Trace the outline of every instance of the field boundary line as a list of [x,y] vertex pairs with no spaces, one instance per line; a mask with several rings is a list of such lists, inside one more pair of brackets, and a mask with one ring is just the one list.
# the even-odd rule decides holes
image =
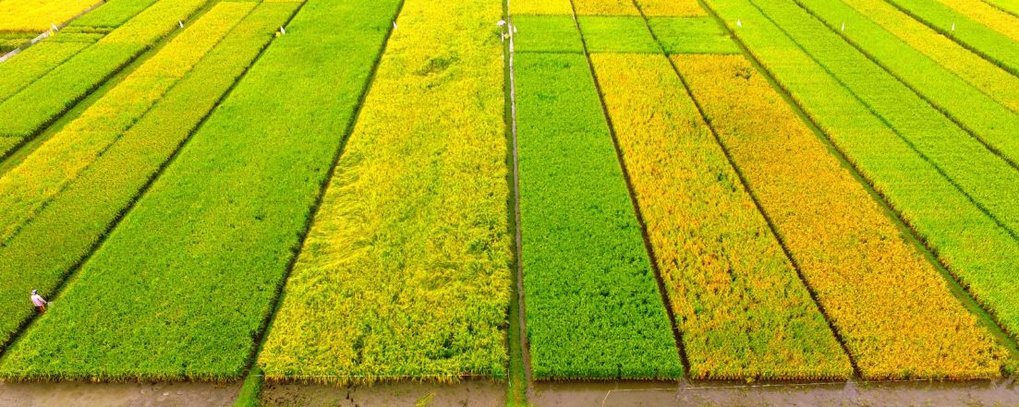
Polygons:
[[[387,25],[387,32],[380,45],[368,76],[365,80],[350,120],[341,134],[341,138],[334,154],[328,173],[319,188],[319,192],[306,217],[304,228],[295,246],[291,248],[292,256],[281,279],[279,280],[269,314],[264,318],[254,341],[254,345],[249,354],[246,370],[242,377],[261,370],[257,368],[257,359],[269,335],[273,323],[283,302],[284,290],[306,240],[315,218],[318,214],[326,191],[331,182],[333,173],[342,156],[348,141],[362,112],[364,104],[374,82],[377,71],[395,27],[395,21],[402,12],[406,0],[400,0],[392,19],[394,25]],[[309,0],[304,0],[291,17],[293,19]],[[255,375],[260,382],[264,382],[265,375],[261,373]]]
[[654,249],[647,231],[647,226],[633,187],[627,166],[623,156],[612,120],[604,100],[604,93],[595,71],[588,47],[586,38],[580,25],[574,0],[570,0],[572,12],[572,17],[581,40],[584,56],[598,95],[599,103],[608,128],[616,157],[622,173],[633,210],[640,229],[643,242],[663,306],[668,318],[676,348],[683,369],[682,376],[688,375],[690,371],[690,364],[676,319],[670,301]]
[[[516,256],[515,274],[517,326],[518,336],[521,353],[521,361],[524,377],[523,403],[527,404],[527,398],[530,393],[531,384],[533,380],[531,371],[529,343],[527,336],[525,295],[523,278],[524,272],[522,242],[522,229],[520,193],[519,152],[516,95],[515,66],[515,26],[513,22],[512,5],[512,0],[505,0],[504,5],[505,24],[508,35],[508,44],[504,49],[506,53],[506,68],[508,78],[509,122],[511,140],[512,178],[512,190],[514,233],[514,252]],[[512,371],[508,375],[508,381],[509,391],[512,392]],[[507,404],[514,402],[512,395],[507,398]],[[512,366],[513,351],[510,351],[510,365]]]
[[[967,307],[992,333],[998,343],[1011,353],[1013,360],[1019,353],[1015,338],[985,306],[960,282],[958,278],[937,254],[936,248],[921,235],[910,221],[905,218],[900,209],[894,206],[886,195],[876,189],[872,180],[866,176],[848,156],[831,138],[792,95],[791,91],[781,84],[742,40],[724,23],[724,19],[704,0],[697,0],[725,31],[743,52],[743,54],[767,80],[795,112],[813,131],[815,135],[825,146],[861,184],[892,220],[917,248],[935,267],[950,286],[957,288],[953,292],[958,299],[968,305]],[[972,199],[950,179],[947,181],[968,199]],[[994,222],[1001,228],[999,221],[984,212]],[[846,88],[837,78],[831,78],[837,83]],[[820,66],[827,73],[827,68]],[[983,213],[983,208],[978,207]]]
[[[1019,172],[1019,163],[1007,156],[998,148],[992,145],[945,108],[935,103],[929,98],[920,92],[918,88],[910,84],[899,75],[895,73],[885,64],[880,61],[847,35],[841,34],[831,25],[822,18],[811,8],[803,4],[802,0],[792,0],[797,6],[853,48],[867,59],[884,71],[908,89],[930,107],[948,119],[954,124],[974,139],[993,154],[997,156],[1015,170]],[[1009,108],[1003,105],[982,90],[974,86],[954,72],[946,68],[935,60],[904,42],[898,37],[874,23],[878,28],[894,37],[896,41],[901,42],[924,58],[928,60],[951,76],[959,80],[969,88],[988,98],[993,103],[1003,108],[1006,112],[1012,112]],[[856,10],[861,16],[869,18],[863,13]]]
[[845,340],[835,325],[825,308],[818,299],[817,292],[807,281],[798,262],[793,255],[768,213],[764,208],[743,172],[733,158],[727,146],[722,140],[714,126],[706,115],[700,102],[694,95],[689,85],[668,53],[664,45],[651,27],[647,16],[636,0],[630,0],[638,10],[644,24],[659,47],[663,56],[668,62],[673,72],[683,85],[686,95],[696,107],[698,113],[705,125],[710,131],[717,145],[725,156],[727,161],[739,178],[744,190],[750,198],[766,223],[773,236],[794,269],[799,280],[809,294],[818,311],[824,318],[831,332],[848,358],[855,377],[861,377],[861,372],[853,354],[849,350]]

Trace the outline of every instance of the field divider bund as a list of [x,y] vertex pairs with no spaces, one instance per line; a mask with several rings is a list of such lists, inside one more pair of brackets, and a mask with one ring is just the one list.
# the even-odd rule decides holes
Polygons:
[[[509,124],[511,136],[512,182],[512,188],[514,237],[514,253],[516,257],[515,275],[517,319],[523,371],[525,379],[525,402],[533,381],[530,363],[529,343],[527,338],[525,296],[523,277],[522,230],[520,199],[519,153],[518,142],[515,69],[514,65],[515,57],[515,27],[511,7],[511,0],[504,0],[504,12],[508,37],[505,49],[508,91],[507,98],[509,102]],[[511,351],[510,358],[514,357]]]
[[691,100],[712,136],[726,158],[730,166],[738,176],[743,187],[759,212],[767,223],[769,229],[782,249],[785,256],[791,263],[796,272],[798,279],[804,286],[823,317],[833,335],[848,358],[853,370],[854,379],[861,377],[860,369],[853,355],[849,350],[843,337],[818,299],[815,289],[809,284],[804,276],[800,266],[788,248],[782,236],[778,231],[774,223],[760,202],[741,169],[734,160],[727,146],[723,143],[716,130],[705,114],[701,104],[693,94],[686,80],[682,75],[655,32],[651,28],[648,18],[636,0],[631,0],[639,12],[646,28],[651,32],[651,36],[659,46],[662,54],[668,62],[671,68],[683,85],[687,96]]
[[[275,297],[272,301],[270,313],[264,318],[254,342],[256,344],[252,349],[248,358],[248,374],[258,371],[259,382],[265,381],[260,369],[256,369],[257,357],[264,345],[266,339],[282,303],[283,291],[296,263],[314,219],[318,215],[325,192],[331,180],[335,168],[341,159],[347,143],[360,117],[364,103],[373,83],[380,63],[395,26],[389,26],[372,66],[371,70],[362,87],[352,118],[342,133],[342,138],[337,147],[326,177],[320,186],[319,191],[305,221],[304,230],[301,234],[295,247],[291,248],[292,255],[287,265],[286,269],[275,290]],[[400,0],[395,13],[392,19],[394,23],[402,11],[405,0]],[[304,0],[301,5],[290,18],[294,18],[309,0]],[[287,380],[274,382],[285,383],[292,382]],[[323,377],[337,377],[335,376],[319,376]],[[299,378],[293,382],[300,382]]]
[[795,44],[800,51],[822,69],[828,76],[854,96],[855,100],[863,106],[886,127],[906,144],[919,156],[930,165],[959,192],[999,227],[1012,237],[1019,244],[1019,233],[1006,225],[1001,221],[943,170],[940,165],[936,164],[925,154],[918,150],[913,142],[905,137],[869,104],[860,99],[843,80],[832,73],[825,65],[820,63],[813,55],[805,50],[799,43],[794,40],[782,26],[777,23],[752,0],[743,0],[756,9],[760,14],[785,35]]
[[[77,273],[91,257],[105,242],[107,238],[137,203],[148,191],[155,182],[172,163],[190,140],[201,128],[207,120],[216,110],[221,102],[227,98],[247,72],[258,60],[272,42],[272,40],[263,47],[250,65],[244,69],[242,74],[227,89],[217,100],[214,107],[203,116],[169,157],[165,160],[145,183],[139,191],[90,246],[85,252],[86,254],[63,273],[49,298],[51,301],[61,295],[65,287],[75,278]],[[7,343],[0,343],[0,363],[8,349],[14,344],[40,315],[36,313],[21,324]],[[201,10],[202,14],[211,8],[211,4]],[[172,38],[168,37],[163,39],[163,43],[167,42]],[[155,48],[145,53],[159,51]],[[138,61],[139,66],[145,61]],[[146,59],[152,55],[144,55]],[[61,193],[66,187],[60,189]],[[132,70],[138,66],[132,66]],[[47,204],[53,200],[47,200]],[[254,11],[254,7],[249,14]]]
[[[792,96],[791,92],[781,84],[750,50],[748,46],[724,23],[724,19],[704,0],[697,0],[704,9],[708,12],[733,40],[741,50],[743,54],[766,79],[794,111],[813,131],[816,136],[825,146],[861,184],[910,241],[914,242],[923,255],[933,264],[952,289],[954,295],[989,329],[998,342],[1008,350],[1013,359],[1019,359],[1019,348],[1014,337],[1003,326],[998,319],[959,282],[958,278],[936,254],[938,250],[919,234],[910,222],[904,218],[899,210],[890,204],[888,198],[873,187],[872,183],[836,144],[830,138],[819,125]],[[903,380],[885,380],[885,382],[898,382],[931,381],[916,379]],[[996,218],[989,217],[1007,232],[1011,232],[1006,228],[1002,227]],[[959,188],[952,179],[947,180],[958,190]],[[960,190],[965,197],[972,200],[970,196]],[[978,206],[980,210],[989,216],[983,208]],[[865,380],[856,380],[861,383],[869,383]],[[842,84],[838,79],[833,77],[837,83]],[[819,67],[828,72],[824,66]],[[933,166],[941,173],[939,167]]]
[[[851,40],[849,36],[842,34],[830,25],[811,8],[803,4],[802,0],[791,0],[800,8],[839,37],[867,59],[886,72],[898,82],[908,89],[932,108],[944,116],[995,155],[999,157],[1015,170],[1019,172],[1019,163],[1007,156],[999,149],[988,142],[946,109],[936,104],[929,98],[920,92],[918,88],[910,84],[878,60],[855,41]],[[989,99],[996,104],[1002,105],[976,86],[970,85],[967,81],[921,52],[916,51],[933,62],[939,67],[968,85],[975,90]],[[1012,111],[1006,107],[1002,106],[1007,111]]]
[[598,94],[602,112],[607,124],[618,163],[620,167],[635,216],[640,228],[642,238],[657,285],[658,290],[672,329],[671,329],[683,370],[683,377],[690,373],[690,365],[682,339],[682,335],[677,324],[654,249],[647,231],[647,227],[632,184],[628,170],[621,151],[613,123],[604,101],[604,94],[594,68],[589,52],[586,38],[580,25],[574,0],[570,0],[573,20],[580,37],[583,48],[583,52],[596,89]]

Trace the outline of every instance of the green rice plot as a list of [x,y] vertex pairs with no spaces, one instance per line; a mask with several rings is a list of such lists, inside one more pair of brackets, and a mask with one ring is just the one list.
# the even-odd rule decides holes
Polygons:
[[845,87],[837,82],[823,67],[811,59],[798,46],[746,0],[710,0],[706,3],[723,18],[727,25],[774,77],[849,161],[928,246],[949,270],[1013,337],[1019,338],[1019,287],[1012,283],[1019,268],[1019,245],[1008,233],[977,207],[926,160],[914,151]]
[[557,52],[584,53],[583,44],[575,22],[572,16],[522,15],[513,17],[512,21],[517,30],[514,36],[514,47],[516,52]]
[[[261,336],[276,295],[341,142],[394,17],[398,1],[310,0],[230,93],[57,298],[52,309],[36,321],[0,362],[0,376],[9,378],[150,379],[236,379],[243,374]],[[112,303],[111,298],[131,299]]]
[[595,53],[602,52],[656,53],[661,53],[661,49],[658,43],[653,38],[642,17],[638,16],[580,16],[578,18],[589,52]]
[[23,88],[45,74],[91,44],[83,42],[56,42],[48,40],[33,46],[21,52],[14,57],[0,65],[0,103],[15,94]]
[[24,304],[24,293],[35,288],[48,296],[73,267],[90,253],[92,247],[112,225],[164,163],[181,145],[267,43],[273,38],[271,34],[290,17],[297,5],[293,3],[264,3],[255,9],[180,82],[110,148],[56,196],[8,242],[0,248],[0,342],[5,344],[16,328],[35,312]]
[[736,54],[740,52],[734,41],[727,35],[713,18],[709,17],[652,17],[647,19],[652,31],[664,47],[667,54]]
[[683,373],[676,345],[623,176],[587,61],[583,55],[520,53],[516,60],[522,245],[527,332],[533,376],[538,379],[611,378],[645,379],[678,377]]
[[1019,76],[1019,42],[1013,41],[1008,37],[985,26],[979,22],[962,15],[943,4],[937,1],[923,0],[887,0],[893,5],[922,22],[966,47],[976,52],[1014,74]]
[[854,44],[875,61],[932,103],[938,108],[959,122],[992,148],[1000,152],[1002,156],[1014,163],[1019,161],[1019,117],[1008,109],[940,65],[911,47],[844,3],[813,0],[795,0],[803,7],[822,20],[833,30],[839,30],[843,22],[850,27],[841,34],[846,40]]

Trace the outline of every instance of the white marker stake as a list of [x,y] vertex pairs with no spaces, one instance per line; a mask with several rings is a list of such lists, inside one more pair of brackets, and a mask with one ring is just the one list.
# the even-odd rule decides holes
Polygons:
[[51,30],[54,32],[58,31],[60,29],[53,23],[51,23]]
[[739,20],[738,18],[736,23],[737,27],[742,27],[742,23],[740,19]]
[[182,27],[183,29],[184,25],[181,19],[180,21],[179,19],[178,24],[181,29]]
[[951,31],[954,32],[956,29],[956,25],[954,22],[951,27]]
[[394,30],[397,29],[397,24],[394,20],[393,22],[393,28]]
[[842,21],[841,30],[842,31],[844,32],[845,30],[845,23],[843,22]]
[[285,35],[286,33],[286,31],[284,27],[282,25],[280,28],[280,33],[281,35]]

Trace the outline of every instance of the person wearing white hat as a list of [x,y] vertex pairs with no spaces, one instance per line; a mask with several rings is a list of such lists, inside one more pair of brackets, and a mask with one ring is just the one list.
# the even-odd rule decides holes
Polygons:
[[32,290],[30,299],[40,313],[44,313],[46,310],[46,306],[48,303],[42,296],[38,294],[37,290]]

